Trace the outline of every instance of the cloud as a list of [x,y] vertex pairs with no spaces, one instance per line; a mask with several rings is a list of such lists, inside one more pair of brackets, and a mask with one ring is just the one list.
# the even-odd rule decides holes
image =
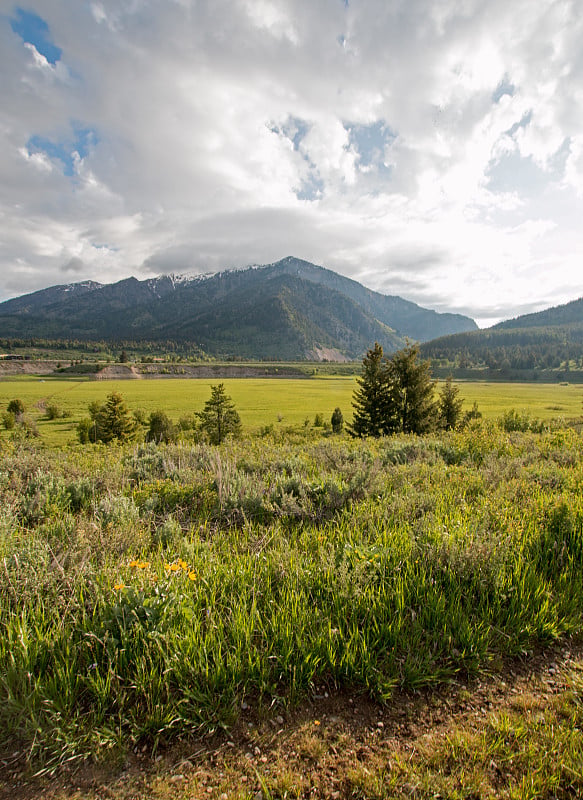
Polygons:
[[549,300],[561,302],[583,293],[579,267],[583,236],[579,230],[583,201],[583,21],[575,0],[490,0],[390,2],[371,0],[365,4],[302,0],[173,0],[157,4],[134,0],[103,0],[73,4],[60,0],[31,0],[0,19],[0,67],[3,77],[0,101],[0,299],[58,282],[63,273],[102,281],[157,272],[202,271],[270,262],[290,253],[325,265],[367,283],[443,310],[452,307],[483,319],[515,315],[517,309]]
[[77,274],[82,272],[84,268],[84,263],[82,259],[74,256],[60,269],[64,273],[75,273]]

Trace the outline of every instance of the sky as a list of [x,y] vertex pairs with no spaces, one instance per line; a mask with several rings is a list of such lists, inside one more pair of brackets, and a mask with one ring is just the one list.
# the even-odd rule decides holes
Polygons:
[[432,309],[468,314],[482,326],[583,296],[583,5],[580,0],[30,0],[21,4],[0,0],[0,301],[53,285],[92,279],[106,284],[133,275],[140,279],[168,273],[203,273],[274,262],[290,254],[326,267],[384,293],[401,296]]

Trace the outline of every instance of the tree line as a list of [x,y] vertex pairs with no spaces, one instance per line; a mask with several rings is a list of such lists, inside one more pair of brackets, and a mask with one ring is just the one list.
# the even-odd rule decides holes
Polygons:
[[[128,409],[122,395],[113,391],[107,398],[105,403],[94,402],[89,405],[89,417],[80,421],[76,429],[81,443],[98,442],[109,443],[115,440],[123,442],[133,439],[143,421]],[[205,404],[203,410],[194,415],[199,420],[198,427],[212,444],[219,444],[228,436],[238,436],[241,430],[241,420],[232,400],[226,393],[223,383],[211,387],[211,397]],[[164,410],[156,410],[149,415],[146,441],[163,442],[167,443],[175,440],[181,428],[197,426],[195,419],[186,420],[177,425],[171,421]]]

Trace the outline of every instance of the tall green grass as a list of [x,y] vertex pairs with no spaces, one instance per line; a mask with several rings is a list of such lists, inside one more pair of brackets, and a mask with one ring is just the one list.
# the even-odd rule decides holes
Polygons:
[[424,437],[395,437],[377,441],[353,441],[301,428],[215,448],[205,445],[90,447],[51,452],[25,442],[4,445],[0,473],[0,745],[14,747],[16,739],[44,769],[72,759],[230,725],[243,701],[265,707],[296,702],[314,686],[349,687],[388,702],[395,687],[420,688],[496,665],[500,659],[581,631],[583,604],[583,441],[573,430],[510,431],[486,421],[465,431]]

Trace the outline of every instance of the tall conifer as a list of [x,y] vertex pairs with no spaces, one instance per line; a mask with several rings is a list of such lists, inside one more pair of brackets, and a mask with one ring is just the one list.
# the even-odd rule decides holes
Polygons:
[[354,414],[352,424],[348,427],[351,434],[358,437],[372,436],[377,437],[389,433],[392,428],[391,420],[392,416],[390,400],[390,389],[385,361],[382,346],[376,342],[374,347],[368,350],[363,360],[363,366],[361,375],[357,380],[359,388],[355,392],[353,402]]

